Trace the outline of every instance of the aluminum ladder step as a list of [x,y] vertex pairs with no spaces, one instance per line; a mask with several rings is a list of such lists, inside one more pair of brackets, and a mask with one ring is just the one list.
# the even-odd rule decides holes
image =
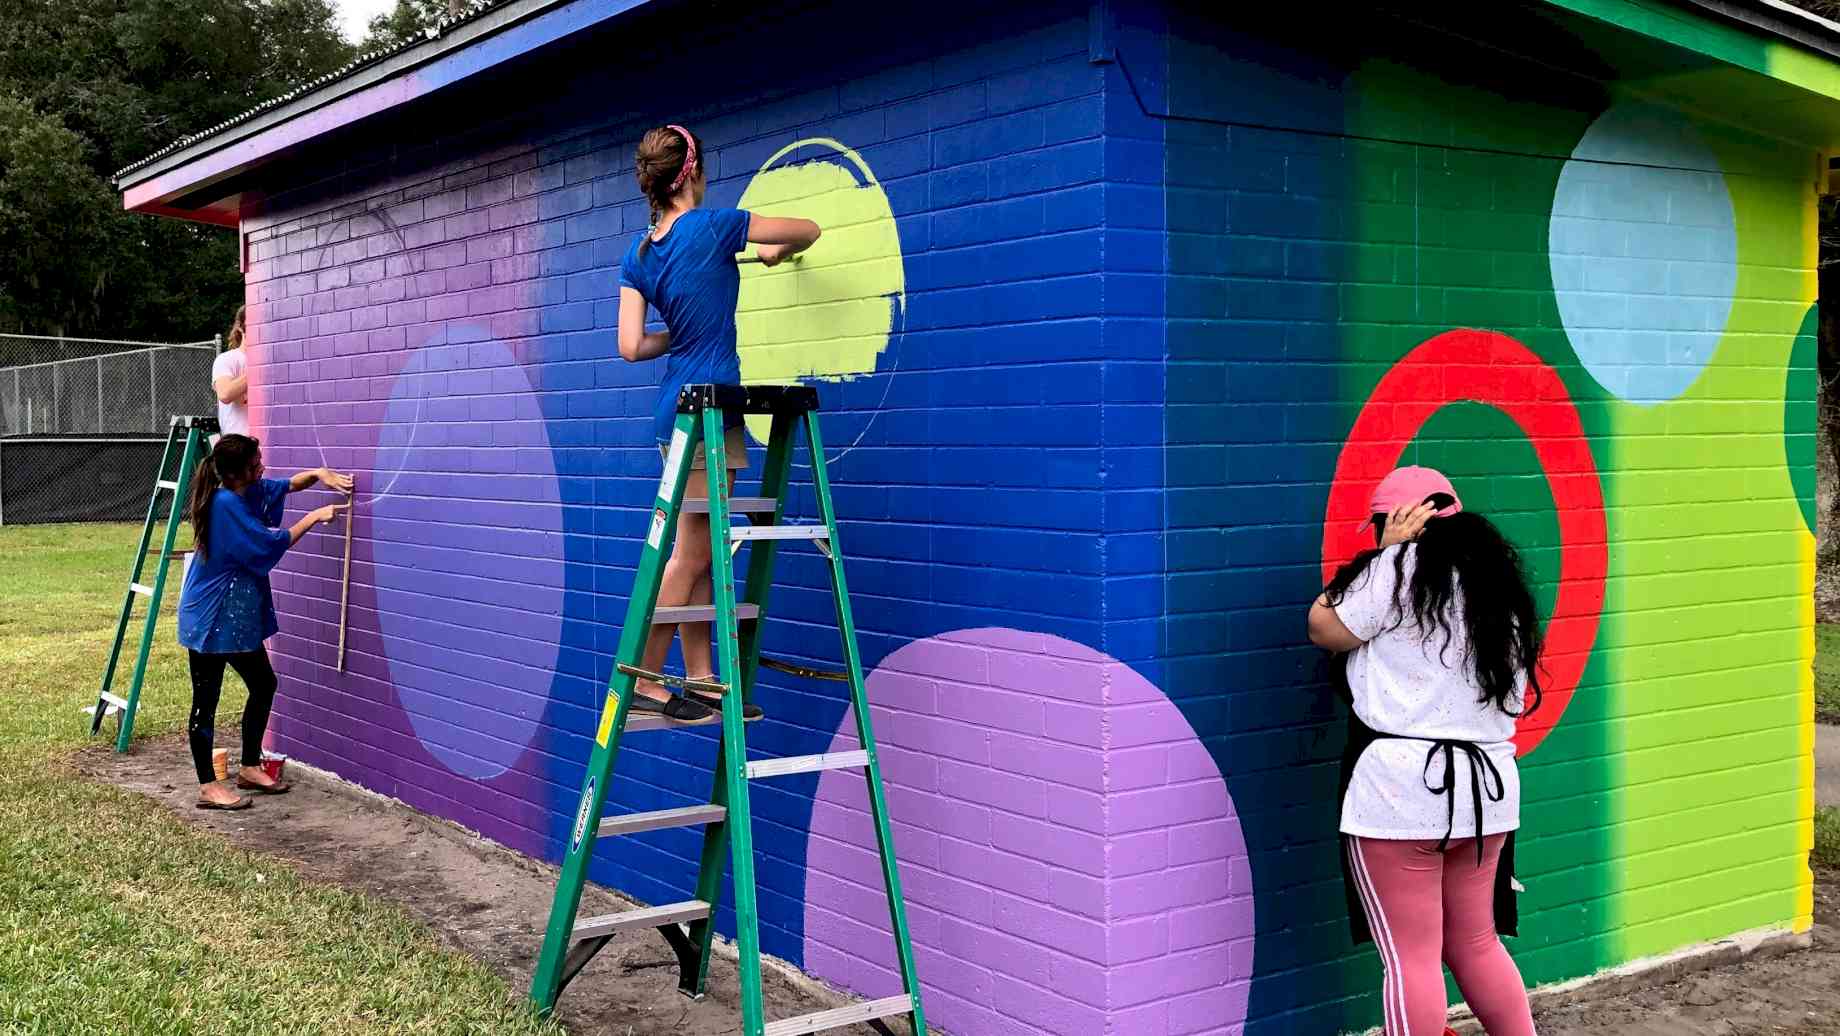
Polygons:
[[910,1014],[912,1010],[912,999],[906,995],[899,995],[769,1023],[764,1028],[765,1036],[803,1036],[858,1023]]
[[[777,509],[778,503],[776,499],[765,497],[731,497],[728,502],[728,508],[731,514],[773,514]],[[695,513],[706,514],[709,510],[709,502],[707,498],[687,498],[683,503],[683,513]]]
[[751,761],[746,765],[746,777],[751,780],[765,777],[782,776],[808,772],[868,766],[868,755],[866,750],[851,751]]
[[156,482],[156,489],[167,490],[172,490],[176,491],[179,487],[177,482],[172,480],[160,480]]
[[[693,605],[654,608],[653,625],[672,625],[684,623],[714,622],[716,618],[716,608],[712,605]],[[757,620],[761,611],[757,604],[746,603],[736,603],[735,614],[737,621]]]
[[663,925],[704,919],[710,915],[710,904],[699,900],[692,900],[588,918],[576,924],[572,932],[576,940],[595,938],[634,928],[655,928]]
[[829,540],[828,526],[812,524],[792,524],[788,525],[761,525],[734,527],[730,529],[730,540],[736,543],[761,540]]
[[603,818],[598,829],[598,836],[622,835],[660,829],[674,828],[716,823],[725,820],[727,811],[723,806],[707,804],[645,812],[619,815]]
[[129,588],[130,592],[139,595],[149,597],[153,596],[153,588],[137,583],[131,583]]

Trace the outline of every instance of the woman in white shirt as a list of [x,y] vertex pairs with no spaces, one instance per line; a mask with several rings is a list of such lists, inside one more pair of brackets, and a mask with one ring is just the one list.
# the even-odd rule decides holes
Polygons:
[[226,350],[218,355],[213,363],[212,378],[213,391],[218,401],[218,419],[221,434],[250,434],[247,406],[248,380],[246,370],[246,355],[242,347],[245,334],[245,306],[239,306],[226,341]]
[[1377,488],[1370,509],[1378,546],[1342,568],[1310,609],[1309,631],[1312,642],[1337,653],[1351,714],[1340,825],[1354,939],[1375,941],[1385,969],[1383,993],[1386,1036],[1434,1036],[1445,1031],[1447,1003],[1441,960],[1490,1036],[1533,1036],[1525,984],[1498,935],[1517,933],[1513,872],[1513,833],[1519,826],[1520,785],[1512,739],[1516,719],[1539,704],[1540,620],[1516,550],[1485,517],[1465,512],[1447,477],[1426,467],[1396,469]]

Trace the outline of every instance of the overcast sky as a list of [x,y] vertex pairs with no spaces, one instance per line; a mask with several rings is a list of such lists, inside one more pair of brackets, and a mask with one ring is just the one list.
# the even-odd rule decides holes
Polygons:
[[339,14],[340,25],[346,38],[353,42],[358,42],[364,35],[366,27],[371,17],[394,8],[395,0],[335,0],[335,6]]

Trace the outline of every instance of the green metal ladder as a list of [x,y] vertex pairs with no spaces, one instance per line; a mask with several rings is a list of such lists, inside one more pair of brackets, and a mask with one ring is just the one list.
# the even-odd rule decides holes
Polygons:
[[[105,715],[119,715],[116,752],[127,752],[164,593],[169,562],[179,554],[174,550],[178,529],[184,521],[185,494],[196,467],[208,450],[208,438],[220,431],[216,417],[173,416],[146,515],[112,645],[95,705],[84,710],[92,714],[90,735],[99,735]],[[110,692],[137,596],[147,598],[147,609],[129,691],[125,698]],[[166,526],[152,581],[144,581],[146,562],[163,495],[170,503],[166,516]]]
[[[683,390],[617,653],[530,996],[539,1013],[550,1013],[562,989],[618,931],[656,927],[679,957],[681,993],[699,999],[705,990],[725,853],[732,850],[744,1036],[798,1036],[865,1022],[886,1033],[882,1019],[907,1016],[919,1035],[926,1029],[844,571],[816,411],[817,393],[807,386],[690,386]],[[749,786],[753,780],[833,769],[853,769],[865,772],[904,994],[769,1023],[764,1018]],[[602,812],[622,735],[628,732],[683,726],[651,713],[628,719],[637,677],[723,695],[716,779],[709,805],[603,817]],[[695,899],[576,921],[586,870],[597,837],[700,825],[706,830]],[[751,761],[747,758],[742,707],[751,700],[755,674],[761,665],[809,678],[848,682],[861,748],[854,751]],[[812,542],[827,558],[845,667],[840,673],[817,670],[761,657],[760,642],[777,545],[794,539]],[[713,605],[661,609],[655,607],[666,553],[683,510],[707,511],[712,543]],[[714,620],[719,682],[681,680],[637,669],[647,632],[653,625]],[[759,497],[729,497],[724,438],[724,413],[771,414],[771,430]],[[805,428],[821,523],[781,524],[796,429]],[[692,451],[700,448],[707,461],[708,499],[684,501]],[[731,555],[744,544],[752,546],[743,601],[736,602]],[[749,514],[754,524],[732,527],[735,513]]]

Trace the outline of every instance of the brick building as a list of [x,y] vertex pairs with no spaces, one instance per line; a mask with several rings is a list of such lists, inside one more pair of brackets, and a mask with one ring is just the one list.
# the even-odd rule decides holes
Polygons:
[[[617,359],[617,261],[648,219],[630,171],[637,136],[663,120],[689,123],[708,143],[712,202],[818,218],[827,235],[802,265],[743,273],[743,376],[819,387],[930,1020],[964,1036],[1333,1032],[1379,1021],[1377,962],[1347,943],[1334,840],[1340,718],[1302,620],[1327,564],[1352,552],[1365,490],[1401,456],[1441,466],[1526,549],[1549,619],[1549,706],[1524,728],[1523,935],[1513,947],[1530,983],[1559,982],[1733,937],[1790,938],[1811,924],[1815,195],[1840,119],[1840,28],[1760,0],[1517,0],[1485,5],[1387,1],[1346,13],[1116,0],[857,4],[505,0],[124,170],[119,181],[129,208],[239,228],[245,245],[254,416],[273,470],[324,463],[360,473],[349,671],[334,671],[340,544],[304,544],[281,567],[275,748],[535,856],[556,860],[569,827],[658,466],[647,417],[661,370]],[[756,792],[764,948],[867,997],[897,990],[865,815],[842,780],[810,775]],[[613,809],[652,809],[703,801],[716,741],[706,733],[636,734],[624,745]],[[767,674],[754,746],[766,754],[816,753],[847,736],[843,697]],[[694,878],[697,835],[671,830],[603,847],[592,876],[650,903],[684,899]],[[820,663],[832,649],[828,592],[815,562],[789,557],[767,649]]]

